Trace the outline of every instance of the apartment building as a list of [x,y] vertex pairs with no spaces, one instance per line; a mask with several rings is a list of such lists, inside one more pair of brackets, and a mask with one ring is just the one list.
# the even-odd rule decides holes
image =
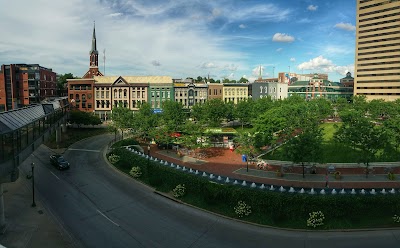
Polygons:
[[7,65],[2,65],[0,71],[0,112],[6,111],[19,108],[33,104],[36,104],[47,98],[52,98],[56,97],[56,87],[57,83],[56,78],[56,73],[51,69],[43,67],[38,64],[11,64]]
[[367,100],[378,99],[382,99],[391,101],[400,98],[400,0],[357,0],[356,33],[355,69],[354,90],[354,95],[362,95],[366,96]]

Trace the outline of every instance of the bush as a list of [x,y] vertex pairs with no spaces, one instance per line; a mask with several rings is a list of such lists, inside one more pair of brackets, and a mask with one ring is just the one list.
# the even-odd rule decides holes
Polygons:
[[184,196],[185,192],[185,184],[180,184],[176,186],[173,190],[173,195],[176,199],[177,198]]
[[132,177],[137,178],[139,178],[142,174],[140,167],[139,167],[135,166],[137,167],[132,167],[131,171],[129,173]]
[[112,145],[113,148],[126,146],[133,145],[138,145],[139,143],[133,138],[126,138],[128,139],[124,139],[117,142]]
[[389,172],[387,176],[389,180],[395,180],[395,174],[393,172]]
[[307,221],[307,226],[316,228],[318,226],[322,226],[324,224],[323,222],[325,218],[324,214],[320,211],[315,212],[309,213],[309,219]]
[[118,155],[114,154],[110,154],[108,158],[111,164],[112,163],[113,165],[119,162],[120,161],[120,157]]
[[244,216],[249,216],[252,211],[251,212],[251,207],[248,205],[243,201],[239,201],[237,205],[237,206],[234,207],[235,212],[238,216],[238,217],[242,218]]
[[393,219],[395,223],[400,223],[400,216],[396,215],[395,215],[391,218]]

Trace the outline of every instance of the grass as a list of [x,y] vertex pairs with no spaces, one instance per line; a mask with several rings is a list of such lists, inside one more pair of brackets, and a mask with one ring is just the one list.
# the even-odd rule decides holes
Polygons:
[[57,144],[55,134],[55,132],[44,144],[50,148],[54,149],[61,148],[67,148],[74,143],[83,139],[94,136],[102,134],[108,133],[108,130],[105,128],[68,128],[66,133],[62,132],[61,135],[61,140],[62,141]]
[[[323,129],[323,141],[322,148],[323,158],[322,163],[360,163],[362,156],[361,151],[357,150],[334,141],[334,134],[336,131],[336,126],[340,126],[340,123],[324,123],[319,126]],[[383,150],[377,152],[376,162],[393,162],[397,161],[400,155],[398,151],[392,149],[385,152],[384,154]],[[264,159],[275,160],[289,161],[284,151],[284,144],[283,146],[263,156]]]

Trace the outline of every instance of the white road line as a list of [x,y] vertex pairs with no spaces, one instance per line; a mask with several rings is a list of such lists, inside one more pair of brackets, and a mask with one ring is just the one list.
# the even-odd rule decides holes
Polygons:
[[80,151],[95,152],[100,152],[100,150],[96,150],[82,149],[77,149],[69,148],[68,150],[76,151]]
[[58,177],[57,178],[57,174],[56,176],[53,172],[50,171],[50,173],[54,176],[59,180],[61,179]]
[[105,215],[99,210],[96,211],[99,213],[108,220],[115,225],[119,227],[120,225],[116,223],[109,218]]

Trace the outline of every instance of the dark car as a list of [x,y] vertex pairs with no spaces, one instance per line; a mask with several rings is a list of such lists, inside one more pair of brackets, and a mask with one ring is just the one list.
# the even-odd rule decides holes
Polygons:
[[65,160],[65,158],[61,155],[50,155],[50,160],[51,164],[57,168],[57,169],[62,170],[68,169],[70,166],[69,162]]

